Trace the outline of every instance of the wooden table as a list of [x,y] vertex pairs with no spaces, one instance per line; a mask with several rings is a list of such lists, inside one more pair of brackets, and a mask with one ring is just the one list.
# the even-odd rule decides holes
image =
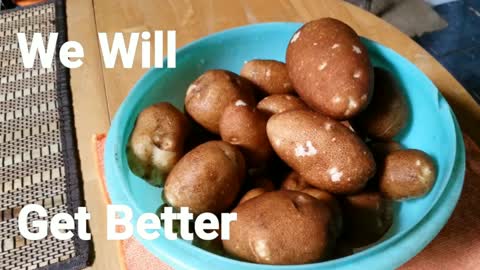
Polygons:
[[392,48],[410,60],[426,73],[447,99],[454,110],[463,130],[469,134],[476,142],[480,142],[480,108],[466,91],[438,62],[416,43],[392,26],[371,14],[344,2],[333,0],[267,0],[263,1],[251,0],[144,0],[140,1],[124,0],[67,0],[68,27],[69,39],[78,41],[83,45],[85,52],[84,65],[78,69],[71,70],[71,83],[73,94],[76,125],[87,206],[92,216],[90,227],[93,233],[96,259],[92,269],[119,269],[116,241],[106,241],[105,218],[106,206],[101,194],[91,152],[90,141],[92,134],[106,132],[117,109],[134,84],[146,70],[141,68],[139,53],[133,69],[124,69],[120,67],[113,69],[104,69],[98,43],[97,32],[133,32],[163,30],[177,30],[177,43],[178,47],[217,31],[246,24],[273,21],[294,21],[303,22],[322,17],[333,17],[348,23],[360,34]]

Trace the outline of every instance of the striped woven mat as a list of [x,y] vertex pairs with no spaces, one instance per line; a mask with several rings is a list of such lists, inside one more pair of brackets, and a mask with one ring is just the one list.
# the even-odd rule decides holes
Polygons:
[[[18,227],[18,215],[23,206],[34,203],[42,205],[48,210],[48,219],[57,213],[63,212],[74,213],[83,202],[78,165],[78,156],[74,129],[68,70],[58,64],[58,57],[53,68],[45,69],[40,66],[38,59],[32,69],[24,69],[18,45],[17,32],[25,33],[28,41],[32,39],[33,33],[38,32],[45,36],[52,32],[59,32],[59,46],[66,40],[66,22],[64,5],[61,0],[27,8],[0,12],[0,269],[82,269],[87,265],[91,248],[89,242],[79,240],[76,236],[70,240],[58,240],[50,234],[43,240],[30,241],[20,235]],[[29,227],[32,220],[39,219],[37,215],[29,215]]]

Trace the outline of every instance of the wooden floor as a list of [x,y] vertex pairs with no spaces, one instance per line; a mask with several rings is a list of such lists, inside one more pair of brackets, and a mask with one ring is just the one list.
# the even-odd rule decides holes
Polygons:
[[106,241],[106,227],[105,223],[106,205],[101,194],[91,152],[91,134],[106,132],[117,109],[133,85],[146,70],[140,67],[140,58],[136,58],[134,68],[130,69],[117,68],[113,69],[103,69],[98,43],[97,32],[121,32],[125,33],[160,30],[177,30],[177,48],[194,40],[217,31],[246,24],[271,21],[304,21],[327,16],[338,18],[350,24],[358,33],[392,48],[412,61],[428,75],[441,91],[455,110],[463,128],[475,141],[480,142],[480,109],[459,83],[437,62],[417,44],[394,28],[375,17],[353,6],[334,0],[268,0],[264,1],[250,0],[227,1],[218,0],[67,0],[67,8],[69,39],[77,41],[83,45],[85,52],[84,64],[81,68],[71,70],[71,83],[73,94],[75,118],[87,206],[92,216],[90,227],[93,234],[95,253],[94,269],[119,269],[116,241]]

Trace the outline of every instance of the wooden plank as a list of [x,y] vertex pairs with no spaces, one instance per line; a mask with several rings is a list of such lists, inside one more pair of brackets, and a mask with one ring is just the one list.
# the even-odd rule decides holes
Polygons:
[[81,1],[69,0],[67,4],[68,28],[68,38],[79,42],[83,46],[85,55],[83,59],[83,65],[79,68],[70,70],[71,78],[71,84],[74,106],[75,121],[78,141],[82,165],[82,173],[85,179],[92,179],[96,177],[93,162],[90,151],[91,135],[95,133],[104,132],[109,128],[109,118],[104,85],[103,72],[101,64],[96,35],[97,30],[95,26],[93,10],[90,1]]
[[84,48],[85,55],[83,66],[77,69],[70,69],[76,131],[83,179],[83,186],[87,209],[91,214],[90,229],[92,233],[94,244],[95,260],[92,269],[120,269],[117,250],[117,241],[106,241],[106,205],[100,190],[91,149],[91,138],[93,133],[105,132],[109,126],[109,119],[104,84],[102,68],[96,36],[97,32],[95,24],[93,7],[91,1],[77,0],[67,0],[67,11],[68,35],[69,39],[80,42]]
[[95,242],[97,255],[94,269],[117,269],[116,252],[113,242],[104,240],[105,224],[103,218],[105,207],[103,201],[98,199],[100,195],[97,185],[93,183],[97,179],[90,153],[90,135],[95,132],[102,132],[108,129],[109,121],[134,84],[147,70],[140,67],[140,54],[135,58],[133,69],[125,69],[119,65],[113,69],[103,69],[97,39],[97,32],[107,32],[111,37],[114,32],[129,33],[133,32],[163,30],[177,30],[177,48],[211,33],[246,24],[275,21],[295,21],[302,22],[321,17],[334,17],[345,21],[361,34],[394,49],[414,63],[427,74],[442,92],[454,109],[464,129],[478,142],[480,138],[480,130],[477,123],[480,123],[480,108],[463,88],[445,69],[417,44],[392,26],[371,14],[344,2],[335,0],[267,0],[263,1],[249,0],[226,1],[222,0],[145,0],[141,1],[121,0],[95,0],[91,1],[75,0],[67,0],[70,39],[79,41],[85,48],[85,63],[83,67],[72,71],[72,81],[77,129],[83,171],[86,181],[86,196],[88,205],[94,220],[91,224],[94,235],[99,235]]

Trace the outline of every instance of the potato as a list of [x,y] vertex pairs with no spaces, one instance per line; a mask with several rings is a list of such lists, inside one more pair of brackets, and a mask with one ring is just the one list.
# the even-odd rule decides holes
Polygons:
[[164,102],[149,106],[140,113],[137,119],[127,147],[128,163],[133,173],[155,186],[162,186],[164,182],[165,177],[180,158],[183,153],[184,142],[188,132],[188,122],[183,114],[171,104]]
[[365,189],[372,191],[379,191],[379,176],[381,164],[383,163],[386,156],[394,151],[401,150],[402,146],[398,143],[394,141],[369,141],[367,144],[372,153],[375,160],[378,168],[377,173],[373,178],[369,180]]
[[356,248],[365,246],[373,243],[379,240],[387,231],[391,227],[393,220],[393,210],[391,201],[384,198],[377,192],[366,191],[358,194],[346,196],[342,202],[342,211],[344,218],[344,237],[351,247]]
[[346,127],[338,122],[313,111],[295,110],[273,115],[267,123],[267,135],[276,153],[283,160],[294,170],[302,176],[310,185],[335,194],[343,194],[356,192],[363,188],[367,182],[375,173],[375,163],[371,153],[365,143]]
[[220,120],[219,125],[220,134],[222,139],[230,144],[238,146],[244,154],[247,161],[248,166],[255,168],[262,167],[268,160],[271,156],[273,152],[266,133],[266,124],[267,118],[264,114],[252,107],[247,105],[240,100],[227,106]]
[[281,185],[281,189],[288,190],[296,191],[300,191],[304,189],[312,187],[304,178],[294,171],[292,171],[292,172],[288,174],[286,178],[283,181]]
[[219,213],[228,210],[239,194],[245,174],[245,161],[240,151],[234,146],[222,141],[210,141],[195,148],[186,154],[178,162],[167,177],[164,190],[164,195],[166,202],[175,207],[189,207],[191,213],[198,214],[205,212]]
[[256,188],[249,190],[241,199],[238,204],[241,204],[247,201],[265,193],[265,192],[269,192],[264,188]]
[[399,87],[399,86],[392,74],[385,70],[380,68],[375,68],[375,81],[374,92],[369,106],[354,119],[353,123],[355,128],[361,132],[372,138],[384,140],[390,140],[402,130],[406,126],[409,115],[409,110],[407,102]]
[[255,106],[254,90],[254,86],[247,80],[230,71],[222,70],[211,70],[206,72],[194,81],[188,88],[185,99],[185,108],[189,115],[196,121],[211,132],[219,134],[219,121],[226,107],[232,103],[239,102]]
[[323,18],[306,23],[294,34],[288,46],[286,56],[286,65],[294,88],[301,98],[313,109],[338,120],[350,119],[368,106],[373,90],[373,70],[369,59],[367,50],[354,30],[341,21],[331,18]]
[[387,155],[380,169],[379,176],[380,190],[384,196],[396,200],[400,200],[414,198],[422,196],[428,193],[433,186],[436,179],[437,172],[433,160],[423,151],[412,149],[406,150],[398,150]]
[[291,83],[288,74],[285,64],[281,62],[273,60],[266,60],[257,59],[246,62],[240,73],[240,75],[246,78],[255,84],[263,93],[268,95],[275,94],[283,94],[290,93],[294,91]]
[[264,264],[300,264],[320,261],[326,257],[333,242],[333,233],[332,212],[326,204],[304,193],[293,191],[280,191],[268,192],[247,201],[237,206],[233,211],[237,216],[237,221],[232,223],[230,227],[230,240],[223,240],[224,249],[229,253],[239,258],[249,261]]
[[300,99],[294,96],[285,94],[277,94],[275,95],[268,96],[261,100],[257,105],[257,109],[269,116],[286,111],[300,109],[309,110],[309,107]]
[[305,193],[317,199],[326,203],[331,210],[333,215],[333,222],[335,226],[335,233],[337,239],[341,234],[343,229],[343,218],[341,209],[339,204],[336,198],[331,194],[325,191],[314,188],[306,188],[300,191],[304,193]]

